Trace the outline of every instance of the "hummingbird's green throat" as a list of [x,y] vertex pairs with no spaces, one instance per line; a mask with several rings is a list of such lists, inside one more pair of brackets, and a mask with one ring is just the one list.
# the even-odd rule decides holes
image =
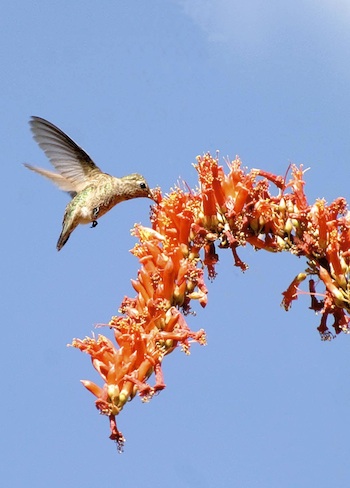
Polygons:
[[152,198],[152,192],[143,176],[136,173],[119,178],[102,172],[85,151],[80,147],[68,136],[56,126],[41,117],[32,117],[29,122],[35,140],[43,150],[56,170],[55,172],[25,164],[27,168],[40,174],[49,179],[61,189],[69,193],[72,199],[66,207],[62,224],[62,231],[57,243],[57,251],[62,248],[75,228],[80,224],[92,223],[92,227],[96,227],[98,219],[116,205],[125,200],[142,197]]

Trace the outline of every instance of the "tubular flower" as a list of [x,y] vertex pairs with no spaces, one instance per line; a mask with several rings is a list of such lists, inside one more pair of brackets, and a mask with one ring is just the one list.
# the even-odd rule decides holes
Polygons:
[[[238,158],[228,164],[228,173],[210,153],[198,157],[195,166],[199,176],[199,190],[185,191],[178,187],[163,197],[159,189],[152,191],[156,204],[152,208],[150,226],[135,225],[132,233],[139,240],[131,252],[139,260],[140,268],[136,279],[131,281],[136,294],[134,298],[125,297],[119,309],[120,316],[113,316],[108,325],[113,330],[115,342],[103,336],[74,340],[72,345],[91,356],[92,364],[105,382],[102,388],[87,380],[81,382],[97,398],[95,406],[110,419],[111,438],[117,442],[120,451],[125,439],[118,429],[115,418],[129,401],[137,394],[146,402],[165,387],[162,371],[162,359],[179,347],[188,355],[192,341],[205,345],[205,333],[202,329],[197,332],[190,331],[184,316],[191,312],[191,300],[197,300],[202,307],[206,307],[208,291],[204,281],[204,268],[212,280],[216,275],[215,266],[219,259],[216,248],[230,248],[236,265],[244,271],[249,267],[239,258],[237,249],[248,244],[273,253],[287,251],[307,258],[307,268],[297,275],[283,294],[283,306],[287,311],[298,296],[300,284],[310,275],[309,290],[312,309],[322,315],[318,329],[323,340],[333,337],[327,326],[328,316],[333,316],[333,327],[336,334],[349,331],[350,295],[350,215],[344,198],[339,198],[329,205],[323,200],[318,200],[312,205],[308,204],[304,191],[303,168],[291,164],[291,177],[289,181],[284,177],[256,169],[249,172],[243,169]],[[317,297],[315,278],[326,287],[320,301]],[[147,382],[154,373],[155,379],[153,387]]]

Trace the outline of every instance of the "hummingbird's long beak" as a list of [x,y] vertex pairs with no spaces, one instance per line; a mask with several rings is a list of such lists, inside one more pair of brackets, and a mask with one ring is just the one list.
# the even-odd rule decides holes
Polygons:
[[154,196],[153,191],[154,190],[150,189],[148,194],[148,198],[149,198],[156,202],[155,195]]
[[159,187],[155,187],[157,188],[150,189],[148,196],[151,199],[158,205],[161,202],[162,198],[161,191]]

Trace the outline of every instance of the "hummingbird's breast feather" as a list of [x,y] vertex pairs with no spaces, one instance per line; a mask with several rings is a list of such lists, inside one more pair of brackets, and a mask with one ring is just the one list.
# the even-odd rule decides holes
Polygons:
[[120,185],[119,180],[108,175],[101,175],[102,177],[94,181],[75,196],[67,207],[67,213],[72,213],[80,224],[87,224],[97,220],[110,210],[110,209],[123,200],[123,198],[119,190]]
[[91,207],[86,206],[82,206],[80,210],[80,216],[79,220],[81,224],[87,224],[91,223],[94,219]]

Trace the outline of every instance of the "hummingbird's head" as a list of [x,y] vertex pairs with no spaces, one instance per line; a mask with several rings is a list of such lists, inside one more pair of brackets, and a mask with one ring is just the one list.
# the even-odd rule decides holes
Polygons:
[[122,178],[123,182],[125,186],[125,195],[126,199],[129,199],[143,197],[154,199],[152,192],[147,182],[143,176],[139,174],[135,173],[134,174],[128,175]]

